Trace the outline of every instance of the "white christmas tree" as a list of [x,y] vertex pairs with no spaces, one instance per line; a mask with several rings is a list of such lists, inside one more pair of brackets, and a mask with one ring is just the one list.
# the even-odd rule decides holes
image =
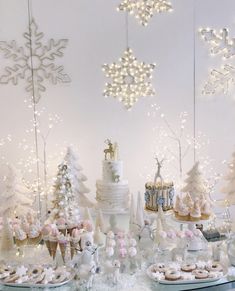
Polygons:
[[235,204],[235,151],[232,155],[232,161],[229,165],[229,171],[225,178],[227,182],[227,184],[222,190],[222,192],[226,194],[226,198],[229,202],[231,204]]
[[84,184],[85,181],[87,181],[87,177],[82,173],[83,168],[78,164],[78,158],[77,156],[71,147],[68,147],[67,150],[64,160],[66,164],[67,164],[71,171],[73,178],[72,183],[73,181],[73,189],[76,196],[76,198],[80,207],[87,207],[91,208],[95,205],[94,204],[85,194],[89,193],[90,191]]
[[9,165],[7,167],[7,174],[4,179],[4,187],[3,192],[0,193],[0,216],[11,218],[15,218],[16,216],[20,216],[25,215],[32,210],[33,199],[30,198],[28,189],[24,186],[19,173],[16,169]]
[[203,178],[202,174],[199,169],[199,162],[196,162],[192,169],[187,173],[188,177],[185,181],[186,182],[186,186],[181,190],[182,192],[190,194],[191,198],[195,201],[198,198],[204,197],[205,199],[210,200],[206,181]]
[[54,193],[53,191],[54,198],[52,202],[53,204],[52,211],[52,215],[54,219],[59,219],[57,218],[63,217],[66,221],[67,223],[71,224],[79,222],[80,215],[79,214],[78,205],[75,199],[75,194],[73,189],[73,185],[71,179],[71,175],[70,173],[71,171],[68,165],[64,163],[61,163],[58,167],[58,171],[54,186]]

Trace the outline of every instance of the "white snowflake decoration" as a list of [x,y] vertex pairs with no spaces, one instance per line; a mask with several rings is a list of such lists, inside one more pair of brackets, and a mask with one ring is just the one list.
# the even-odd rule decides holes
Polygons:
[[[30,24],[31,36],[29,32],[25,32],[23,36],[26,40],[24,47],[19,47],[14,39],[12,42],[0,41],[0,51],[2,51],[6,59],[11,59],[14,63],[11,67],[7,66],[4,73],[0,77],[0,84],[7,84],[11,82],[15,85],[17,85],[20,79],[24,79],[26,83],[26,91],[30,93],[30,98],[33,94],[33,84],[34,84],[35,102],[38,103],[41,97],[41,93],[47,89],[44,84],[45,78],[54,84],[61,83],[70,82],[70,79],[68,75],[64,73],[64,67],[55,64],[55,59],[63,56],[63,50],[67,47],[68,39],[61,39],[57,41],[53,39],[50,39],[47,44],[41,43],[45,33],[38,32],[38,27],[33,18]],[[30,45],[32,45],[32,61],[31,63]],[[34,83],[32,81],[32,66],[33,68],[33,79]]]
[[205,94],[209,94],[211,95],[222,92],[222,93],[226,94],[230,91],[231,86],[235,81],[235,67],[228,63],[227,62],[230,59],[234,58],[235,54],[235,38],[229,39],[229,33],[228,29],[224,28],[218,32],[215,30],[207,28],[209,29],[203,29],[199,31],[202,37],[211,47],[210,51],[211,55],[221,55],[222,59],[227,61],[226,64],[222,66],[218,69],[212,69],[210,72],[209,78],[204,87],[203,92]]
[[126,109],[130,109],[134,104],[141,97],[152,96],[156,93],[150,81],[155,64],[146,64],[137,60],[133,54],[132,50],[129,48],[125,50],[123,56],[119,59],[119,63],[105,64],[103,66],[103,70],[107,78],[111,78],[112,83],[106,83],[104,92],[104,96],[110,96],[116,98],[123,103]]
[[153,17],[154,13],[170,12],[174,9],[172,9],[172,5],[169,1],[163,0],[122,0],[122,1],[118,7],[119,12],[120,11],[125,11],[135,16],[143,26],[146,26],[151,18]]

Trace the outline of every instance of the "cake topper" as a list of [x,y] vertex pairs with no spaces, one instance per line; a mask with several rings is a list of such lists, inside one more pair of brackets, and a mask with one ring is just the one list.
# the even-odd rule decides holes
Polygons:
[[159,160],[156,156],[155,159],[157,162],[157,171],[154,178],[154,184],[156,184],[158,178],[160,178],[162,184],[163,180],[163,179],[161,175],[161,171],[160,173],[163,164],[164,158],[160,161]]
[[105,150],[104,148],[105,160],[107,160],[107,156],[109,153],[109,159],[113,160],[114,158],[115,153],[114,146],[110,139],[106,139],[105,142],[108,146],[107,150],[106,148]]

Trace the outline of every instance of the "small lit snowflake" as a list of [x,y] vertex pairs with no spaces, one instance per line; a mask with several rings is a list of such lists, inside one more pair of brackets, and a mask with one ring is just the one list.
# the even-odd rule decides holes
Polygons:
[[[24,79],[26,83],[26,91],[30,93],[30,98],[33,94],[34,89],[35,101],[37,104],[41,97],[41,93],[47,89],[44,84],[45,78],[54,84],[61,83],[70,82],[70,79],[68,75],[64,73],[64,66],[57,66],[54,62],[56,58],[63,57],[63,50],[66,48],[68,40],[66,39],[61,39],[57,41],[50,39],[47,44],[41,42],[44,36],[44,33],[38,31],[38,27],[34,19],[31,20],[29,32],[25,32],[23,36],[26,40],[24,47],[19,47],[14,39],[12,42],[0,41],[0,49],[3,53],[5,58],[14,61],[14,65],[5,67],[5,73],[0,78],[0,84],[7,84],[11,82],[15,85],[17,85],[20,79]],[[32,49],[32,58],[31,55],[31,47]],[[32,74],[34,79],[32,81]],[[33,68],[33,75],[32,73]]]
[[151,79],[153,70],[155,68],[155,64],[146,64],[137,60],[133,54],[132,50],[129,48],[124,51],[123,57],[119,59],[119,63],[105,64],[103,66],[103,70],[106,76],[107,77],[112,79],[112,83],[106,83],[104,92],[104,96],[110,96],[116,98],[123,103],[126,109],[130,109],[134,104],[140,97],[153,96],[155,92],[149,79]]
[[149,20],[153,17],[154,13],[170,12],[173,10],[170,2],[165,0],[122,0],[121,4],[118,6],[118,10],[121,11],[125,11],[131,14],[134,14],[141,24],[145,26],[147,25]]
[[[219,31],[214,30],[209,28],[207,29],[200,29],[200,33],[204,41],[206,41],[211,47],[210,51],[211,55],[221,55],[222,60],[226,60],[226,62],[230,59],[234,58],[235,54],[235,38],[229,39],[229,31],[225,28]],[[222,93],[227,94],[229,91],[231,86],[235,81],[234,76],[235,78],[235,67],[227,63],[218,69],[212,69],[209,76],[208,80],[205,85],[203,91],[204,94],[209,94],[211,95],[222,92]]]

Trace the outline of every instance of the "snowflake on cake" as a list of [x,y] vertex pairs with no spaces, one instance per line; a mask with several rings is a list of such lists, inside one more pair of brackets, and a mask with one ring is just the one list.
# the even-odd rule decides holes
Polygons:
[[143,62],[139,62],[133,54],[132,50],[129,48],[124,51],[123,57],[119,59],[119,63],[105,64],[103,66],[103,70],[106,76],[107,77],[112,79],[112,83],[106,83],[104,92],[104,96],[110,96],[116,98],[123,103],[126,109],[130,109],[136,103],[140,97],[152,96],[156,93],[150,81],[155,64],[146,64]]
[[[206,41],[211,47],[210,52],[212,56],[219,55],[222,57],[222,60],[228,60],[234,58],[235,54],[235,38],[230,39],[228,35],[229,35],[229,30],[225,28],[218,32],[218,31],[211,29],[203,29],[199,31],[204,41]],[[212,69],[209,76],[208,80],[205,85],[203,91],[204,94],[208,94],[212,95],[221,92],[225,94],[229,93],[232,84],[234,84],[235,67],[228,63],[217,69]]]
[[153,17],[154,13],[170,12],[174,9],[172,9],[172,5],[169,1],[163,0],[122,0],[122,1],[118,7],[119,12],[120,11],[125,11],[135,16],[143,26],[146,26],[151,18]]
[[[0,84],[8,84],[12,82],[12,84],[17,85],[20,79],[24,79],[26,83],[26,91],[30,94],[30,98],[33,94],[33,89],[35,94],[35,103],[38,103],[41,97],[42,92],[47,91],[44,82],[46,79],[52,82],[53,84],[70,82],[69,76],[64,71],[64,67],[59,65],[59,66],[55,64],[55,59],[63,56],[63,50],[67,47],[68,39],[61,39],[57,41],[51,38],[47,44],[41,42],[44,36],[44,33],[38,31],[38,27],[34,19],[31,20],[29,31],[24,33],[23,36],[26,41],[24,47],[17,45],[16,41],[0,41],[0,49],[6,59],[10,59],[15,63],[11,66],[6,66],[5,71],[0,77]],[[33,70],[33,81],[32,78],[32,68]]]

